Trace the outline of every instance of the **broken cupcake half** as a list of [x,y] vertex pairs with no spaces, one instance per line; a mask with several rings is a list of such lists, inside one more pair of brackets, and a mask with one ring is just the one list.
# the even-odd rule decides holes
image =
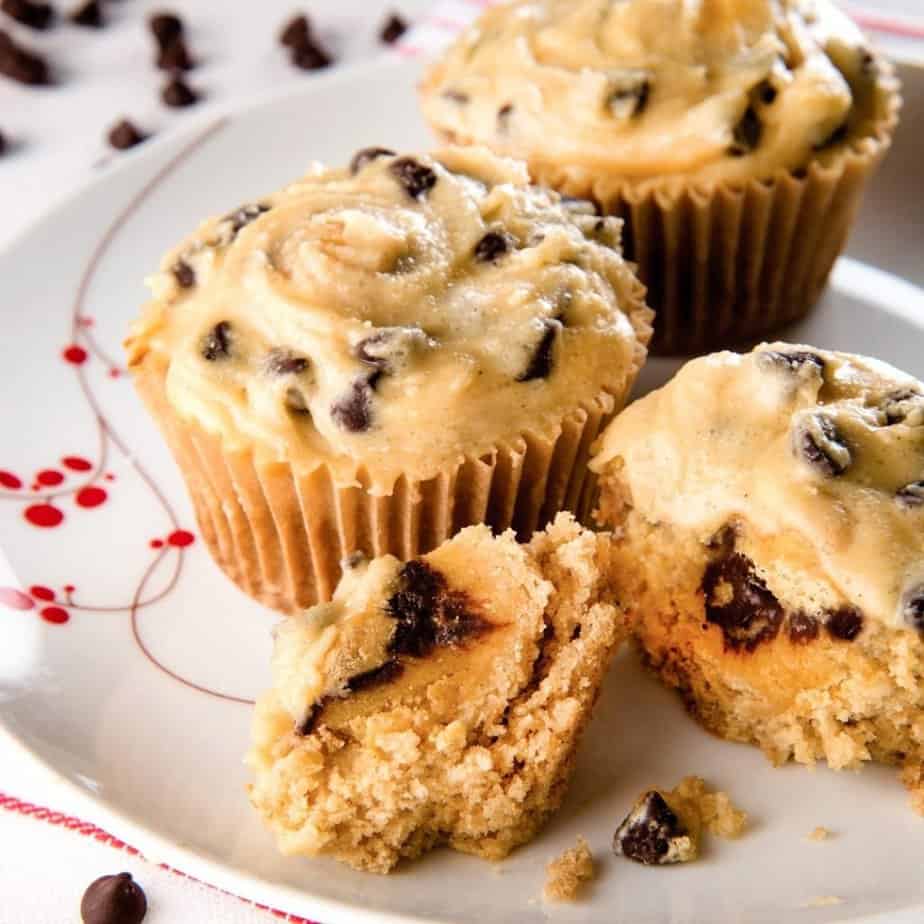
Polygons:
[[402,563],[391,555],[349,564],[332,600],[283,623],[276,632],[272,688],[257,703],[248,763],[255,774],[249,797],[287,854],[330,855],[359,869],[383,873],[439,844],[497,860],[534,836],[562,800],[579,739],[611,659],[625,633],[623,615],[608,600],[610,538],[580,528],[570,515],[562,514],[527,545],[518,544],[510,532],[495,538],[486,526],[469,527],[427,555]]
[[600,520],[619,532],[613,549],[619,596],[649,662],[662,679],[681,692],[691,712],[709,729],[724,737],[758,744],[774,762],[826,760],[832,768],[852,768],[872,759],[901,766],[917,809],[924,808],[924,415],[924,384],[875,359],[776,342],[746,354],[720,353],[689,362],[667,386],[636,403],[610,426],[591,465],[601,477]]

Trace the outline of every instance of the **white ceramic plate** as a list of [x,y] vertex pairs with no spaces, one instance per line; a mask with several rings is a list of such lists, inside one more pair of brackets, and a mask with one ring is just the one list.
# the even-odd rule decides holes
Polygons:
[[[537,901],[545,862],[584,834],[600,858],[600,875],[586,903],[554,910],[560,921],[707,922],[804,920],[813,924],[903,910],[909,922],[924,914],[924,883],[920,874],[924,821],[912,814],[893,771],[875,767],[859,775],[772,768],[758,752],[712,739],[686,718],[678,702],[642,673],[628,654],[617,661],[583,746],[570,795],[561,813],[534,843],[497,866],[442,850],[388,878],[358,874],[331,862],[280,858],[246,802],[241,757],[248,741],[249,701],[267,682],[272,616],[244,598],[213,566],[199,540],[177,470],[120,369],[120,342],[144,295],[140,282],[168,246],[206,215],[225,211],[298,175],[313,158],[343,163],[356,148],[375,143],[409,150],[429,143],[415,110],[413,64],[391,62],[316,80],[311,88],[127,155],[124,166],[90,185],[0,255],[2,287],[0,493],[0,702],[5,732],[84,793],[92,819],[159,860],[238,894],[321,921],[541,921],[549,912]],[[852,246],[818,312],[787,336],[819,345],[872,353],[924,377],[924,301],[919,208],[922,175],[913,133],[924,115],[924,79],[907,69],[908,104],[898,145],[871,195]],[[736,843],[713,843],[702,861],[685,868],[648,870],[610,856],[609,839],[636,793],[654,784],[672,785],[692,772],[729,791],[754,819],[751,833]],[[645,371],[645,388],[664,380],[674,364],[656,361]],[[804,839],[819,824],[838,833],[821,846]],[[838,906],[802,908],[816,896],[842,897]]]

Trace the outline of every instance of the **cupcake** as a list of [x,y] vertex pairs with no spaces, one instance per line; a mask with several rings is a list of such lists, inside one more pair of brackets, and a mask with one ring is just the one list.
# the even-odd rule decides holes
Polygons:
[[583,516],[594,488],[586,466],[590,445],[613,413],[622,407],[645,356],[651,317],[642,288],[620,254],[620,221],[600,218],[529,185],[525,167],[476,149],[446,150],[431,156],[401,156],[376,147],[358,152],[347,169],[318,169],[289,188],[208,222],[168,255],[150,284],[154,295],[127,339],[129,362],[139,392],[168,440],[188,486],[203,537],[217,562],[245,593],[272,607],[289,612],[330,597],[341,573],[341,561],[355,554],[412,557],[433,548],[465,525],[482,522],[527,536],[564,508]]
[[567,195],[592,200],[601,212],[626,219],[626,257],[636,262],[657,316],[652,350],[664,353],[696,353],[759,337],[806,314],[819,297],[833,263],[843,247],[865,184],[890,144],[901,100],[890,64],[869,49],[860,31],[827,0],[638,0],[516,0],[486,11],[427,72],[421,88],[422,109],[432,128],[445,139],[482,144],[527,161],[534,179]]
[[902,766],[918,807],[924,807],[924,478],[924,385],[886,364],[856,356],[778,343],[745,354],[721,353],[689,362],[669,385],[633,405],[607,429],[591,467],[601,476],[600,519],[621,534],[614,551],[620,596],[650,664],[667,684],[679,690],[691,711],[707,728],[725,738],[758,744],[774,762],[826,760],[831,768],[853,768],[871,760]]
[[508,533],[496,538],[485,525],[468,528],[430,554],[403,564],[390,555],[357,565],[345,573],[333,600],[287,621],[277,630],[273,660],[274,687],[257,702],[248,762],[254,775],[249,798],[274,833],[283,854],[329,855],[356,868],[381,873],[440,844],[496,861],[533,837],[562,802],[576,748],[610,661],[626,633],[622,615],[608,600],[610,542],[605,535],[584,530],[562,513],[549,528],[523,547]]

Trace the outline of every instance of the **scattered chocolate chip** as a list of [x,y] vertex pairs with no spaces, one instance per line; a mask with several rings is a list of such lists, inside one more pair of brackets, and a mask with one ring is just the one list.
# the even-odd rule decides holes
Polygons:
[[310,706],[306,715],[302,722],[297,725],[296,732],[303,737],[311,734],[315,728],[323,710],[324,705],[323,700],[314,703]]
[[30,50],[17,45],[6,33],[0,33],[7,39],[0,43],[0,74],[22,84],[35,86],[51,84],[50,70],[44,58]]
[[784,615],[782,606],[755,569],[752,561],[742,553],[734,552],[709,563],[704,573],[701,588],[704,595],[704,604],[707,623],[719,626],[723,634],[725,649],[753,652],[759,644],[772,640],[778,633]]
[[788,617],[788,634],[791,641],[796,644],[805,644],[817,638],[819,633],[819,625],[818,620],[803,611],[797,611]]
[[678,843],[682,838],[689,844],[689,832],[659,792],[653,790],[644,794],[616,830],[613,841],[613,852],[644,865],[652,865],[678,862],[684,859]]
[[496,231],[488,231],[476,245],[474,251],[475,259],[480,262],[492,262],[507,252],[510,247],[510,239],[505,233]]
[[25,26],[38,30],[45,30],[51,25],[54,15],[54,9],[50,4],[37,2],[30,0],[0,0],[0,9],[16,21]]
[[452,89],[441,92],[441,97],[459,105],[464,105],[470,102],[470,96],[466,93]]
[[193,70],[195,64],[182,37],[176,37],[160,49],[156,63],[159,69],[172,72]]
[[920,632],[924,633],[924,585],[914,588],[905,595],[903,603],[903,613],[906,624]]
[[764,105],[768,106],[773,104],[777,97],[778,93],[776,88],[769,79],[765,79],[755,87],[752,93],[752,98],[755,98]]
[[819,414],[810,417],[804,425],[795,432],[795,447],[805,461],[820,472],[830,477],[841,476],[852,464],[851,452],[830,417]]
[[94,881],[86,890],[81,900],[80,911],[84,924],[140,924],[146,915],[147,905],[145,893],[127,871],[119,874],[104,876]]
[[823,373],[826,366],[824,359],[816,353],[808,351],[793,351],[789,352],[777,351],[762,351],[757,354],[761,361],[770,365],[798,372],[806,368],[818,370]]
[[162,89],[161,98],[166,105],[175,108],[181,108],[193,105],[199,100],[199,95],[176,73],[170,79]]
[[269,351],[264,361],[264,368],[270,374],[275,376],[298,375],[304,372],[310,364],[308,359],[284,348],[274,348]]
[[303,70],[316,70],[328,67],[332,62],[332,58],[327,51],[318,44],[316,40],[309,37],[309,41],[292,49],[291,60],[296,67]]
[[886,396],[882,403],[882,409],[888,425],[904,424],[919,425],[924,422],[924,394],[909,388],[895,391]]
[[422,560],[412,560],[405,564],[400,572],[397,591],[389,598],[386,608],[387,614],[398,622],[388,649],[391,654],[425,657],[437,647],[458,645],[469,638],[480,635],[491,626],[471,611],[471,603],[464,593],[448,589],[445,577]]
[[255,220],[262,214],[270,210],[270,207],[262,203],[257,203],[253,204],[246,204],[225,216],[223,220],[230,222],[232,235],[236,236],[243,228],[251,223]]
[[411,198],[421,199],[433,188],[437,181],[437,174],[430,168],[411,157],[402,157],[395,160],[389,165],[389,170]]
[[183,36],[184,28],[182,20],[175,14],[168,12],[160,12],[151,15],[148,20],[148,26],[161,50]]
[[848,133],[848,125],[846,121],[839,126],[826,138],[814,146],[815,151],[820,151],[828,149],[840,144],[846,140]]
[[399,15],[392,13],[385,21],[380,31],[380,40],[384,43],[391,44],[398,40],[407,30],[408,26],[404,19]]
[[913,482],[899,490],[896,494],[896,499],[900,505],[906,508],[915,508],[924,505],[924,480]]
[[853,606],[846,605],[827,613],[826,628],[829,634],[835,638],[846,641],[853,641],[859,634],[863,625],[863,616],[861,611]]
[[515,378],[519,382],[526,382],[538,379],[545,379],[550,375],[554,364],[554,348],[557,335],[563,326],[559,320],[548,318],[542,321],[543,332],[525,371]]
[[105,24],[104,18],[101,5],[97,0],[87,0],[87,2],[80,6],[71,13],[69,18],[74,24],[90,28],[102,28]]
[[124,150],[135,146],[143,142],[147,136],[142,133],[132,122],[126,119],[122,119],[113,126],[110,130],[107,137],[110,145],[117,150]]
[[295,16],[284,26],[279,35],[279,42],[284,46],[291,48],[296,48],[310,43],[311,29],[308,18],[303,14]]
[[506,133],[509,127],[509,120],[514,110],[513,104],[508,102],[499,107],[497,114],[497,128],[499,132]]
[[752,151],[759,145],[763,128],[761,120],[753,106],[749,105],[744,114],[733,130],[733,142],[729,152],[733,156],[743,156]]
[[355,348],[356,356],[360,361],[376,370],[375,380],[370,380],[370,385],[374,386],[379,374],[395,374],[408,363],[413,355],[423,350],[436,346],[437,342],[428,336],[424,330],[416,326],[396,326],[379,329],[356,344]]
[[352,693],[390,682],[400,676],[403,671],[403,667],[399,660],[391,659],[378,667],[353,676],[347,682],[347,689]]
[[210,362],[228,358],[231,354],[231,324],[226,321],[220,321],[206,335],[202,343],[201,352],[204,359]]
[[332,420],[342,429],[350,432],[357,433],[366,431],[370,428],[372,421],[372,387],[368,378],[359,378],[353,382],[348,393],[332,405],[330,412]]
[[196,281],[195,271],[190,264],[181,258],[177,260],[172,268],[172,272],[177,283],[182,288],[190,288],[194,286]]
[[629,79],[615,86],[607,95],[606,106],[613,115],[623,118],[630,118],[641,114],[646,107],[650,96],[651,88],[650,79],[644,76],[632,75]]
[[394,156],[395,152],[389,149],[381,147],[370,147],[359,150],[350,161],[349,168],[351,175],[356,175],[370,163],[379,158],[389,156]]

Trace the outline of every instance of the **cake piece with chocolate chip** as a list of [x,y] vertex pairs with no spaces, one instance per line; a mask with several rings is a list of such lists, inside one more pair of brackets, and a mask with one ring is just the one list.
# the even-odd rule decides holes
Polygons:
[[535,835],[562,800],[578,742],[608,665],[624,634],[622,615],[609,601],[609,537],[584,530],[563,513],[547,530],[520,546],[509,533],[495,538],[487,527],[470,527],[428,555],[403,563],[389,555],[349,567],[332,599],[277,628],[273,661],[274,686],[257,704],[248,763],[255,774],[249,797],[273,832],[285,854],[330,855],[357,868],[383,873],[439,844],[491,859],[500,859]]
[[601,476],[600,522],[616,530],[619,592],[651,666],[667,684],[678,689],[692,714],[719,736],[758,744],[774,762],[826,760],[832,768],[853,768],[871,760],[900,765],[924,807],[924,588],[924,386],[881,361],[777,342],[747,354],[719,353],[689,362],[667,386],[634,404],[607,429],[591,467]]

